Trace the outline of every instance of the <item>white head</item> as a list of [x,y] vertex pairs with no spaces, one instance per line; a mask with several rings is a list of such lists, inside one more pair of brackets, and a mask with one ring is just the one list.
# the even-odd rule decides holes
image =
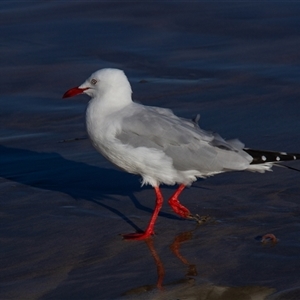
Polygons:
[[112,99],[118,99],[122,101],[126,101],[131,100],[131,94],[132,92],[130,84],[126,76],[122,70],[116,69],[108,68],[99,70],[92,74],[83,84],[78,87],[73,88],[67,91],[63,96],[63,98],[68,98],[80,94],[84,93],[88,95],[93,98],[103,98],[108,97]]

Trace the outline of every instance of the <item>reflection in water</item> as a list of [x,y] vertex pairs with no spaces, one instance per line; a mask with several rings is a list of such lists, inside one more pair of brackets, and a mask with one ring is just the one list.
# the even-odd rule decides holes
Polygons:
[[158,280],[157,283],[157,288],[161,290],[162,288],[163,279],[165,274],[165,271],[161,260],[155,248],[154,249],[154,245],[152,237],[149,238],[145,240],[145,241],[150,251],[150,252],[154,259],[155,263],[157,267]]
[[[158,290],[163,291],[163,281],[165,274],[165,270],[162,262],[154,246],[153,238],[151,237],[144,241],[148,247],[157,267],[157,273],[158,279],[156,285],[146,285],[136,288],[129,290],[122,295],[134,295],[146,292],[157,288]],[[197,274],[195,265],[190,264],[187,259],[182,256],[179,251],[180,247],[182,243],[191,239],[192,237],[192,231],[184,232],[176,236],[173,242],[170,246],[170,248],[174,255],[183,263],[189,267],[186,276],[196,276]],[[183,280],[177,281],[169,285],[176,285],[178,284],[194,282],[193,278],[186,278]]]
[[182,243],[191,239],[192,237],[192,232],[190,231],[188,232],[184,232],[175,237],[174,241],[173,242],[170,247],[175,256],[179,258],[182,263],[188,266],[188,271],[186,275],[189,276],[197,276],[198,274],[195,265],[189,263],[186,258],[185,258],[180,254],[179,250],[181,243]]
[[256,286],[234,287],[218,286],[211,284],[205,284],[197,285],[195,278],[190,277],[198,275],[197,270],[195,265],[190,263],[186,258],[181,255],[180,250],[181,244],[193,238],[192,231],[184,232],[176,236],[170,246],[172,253],[184,264],[188,266],[188,270],[183,279],[168,284],[163,286],[163,282],[165,275],[165,270],[162,262],[154,246],[153,238],[151,237],[145,241],[155,262],[157,269],[157,284],[150,285],[146,285],[131,289],[122,294],[122,296],[130,297],[130,299],[141,299],[141,294],[144,294],[142,299],[162,300],[165,299],[183,299],[206,300],[264,300],[268,296],[275,292],[273,288]]

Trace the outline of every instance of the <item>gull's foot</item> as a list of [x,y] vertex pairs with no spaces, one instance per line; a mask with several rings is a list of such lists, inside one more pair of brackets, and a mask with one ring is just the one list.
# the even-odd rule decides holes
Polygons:
[[190,214],[188,217],[188,219],[195,220],[198,224],[202,224],[207,222],[212,218],[209,216],[199,216],[198,214],[194,215]]
[[144,232],[136,233],[122,234],[123,238],[123,239],[128,240],[144,240],[149,238],[155,233],[152,231],[148,232],[146,231]]
[[183,218],[190,218],[191,214],[189,210],[184,206],[177,201],[175,200],[171,200],[170,199],[169,204],[173,210],[176,214]]

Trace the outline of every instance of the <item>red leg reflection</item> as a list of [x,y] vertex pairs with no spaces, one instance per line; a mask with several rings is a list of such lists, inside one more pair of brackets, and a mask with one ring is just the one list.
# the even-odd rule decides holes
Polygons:
[[155,261],[155,265],[156,263],[158,277],[157,286],[158,289],[162,290],[162,286],[163,280],[165,273],[165,271],[162,263],[154,247],[152,238],[150,238],[145,241]]
[[185,275],[190,276],[195,276],[199,275],[197,273],[196,266],[192,264],[189,263],[187,259],[182,256],[179,251],[180,247],[182,243],[191,239],[192,237],[192,232],[184,232],[177,236],[176,237],[170,247],[171,250],[174,254],[183,264],[188,265],[189,268],[187,274]]
[[154,234],[154,226],[160,210],[162,206],[163,202],[163,198],[160,190],[159,187],[154,187],[156,195],[156,203],[155,208],[149,223],[148,226],[144,232],[140,233],[136,233],[124,234],[123,237],[124,239],[131,240],[143,240],[148,238],[152,235]]

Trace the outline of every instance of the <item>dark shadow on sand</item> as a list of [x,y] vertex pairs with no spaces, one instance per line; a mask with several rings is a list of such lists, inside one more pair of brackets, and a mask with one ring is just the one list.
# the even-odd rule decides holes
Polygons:
[[[33,152],[29,150],[0,146],[0,176],[4,178],[37,188],[61,192],[69,195],[75,199],[83,199],[97,204],[112,212],[117,215],[133,227],[135,230],[140,231],[140,229],[120,211],[100,201],[106,199],[119,202],[117,195],[128,196],[138,210],[146,211],[152,213],[153,209],[141,204],[139,200],[135,197],[133,193],[141,190],[140,182],[137,176],[113,169],[107,169],[89,165],[84,163],[68,160],[56,153]],[[161,211],[160,216],[171,219],[181,219],[178,217]],[[153,192],[153,206],[155,197]],[[150,186],[142,188],[151,189]]]

